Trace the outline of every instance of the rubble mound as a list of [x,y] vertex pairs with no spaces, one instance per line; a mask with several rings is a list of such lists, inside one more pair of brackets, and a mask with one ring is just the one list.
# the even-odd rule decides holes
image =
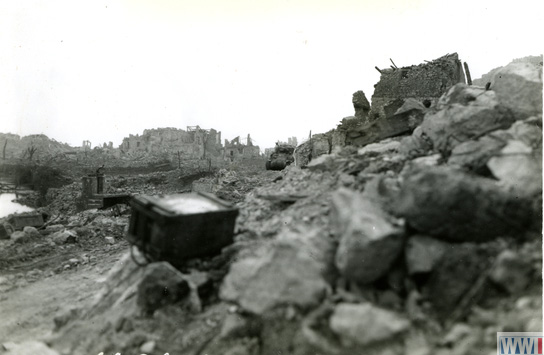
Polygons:
[[[328,135],[316,136],[308,151],[323,149],[323,154],[309,163],[306,169],[291,165],[281,172],[266,172],[250,178],[260,182],[241,194],[233,244],[214,257],[187,260],[177,269],[162,261],[141,266],[139,253],[127,254],[111,270],[103,289],[92,305],[77,311],[47,341],[60,354],[83,354],[105,352],[175,354],[387,354],[490,354],[496,351],[497,331],[542,331],[542,114],[527,110],[526,103],[513,103],[504,98],[507,93],[453,83],[437,101],[435,106],[422,108],[408,102],[405,113],[417,107],[418,119],[412,121],[415,129],[405,137],[390,137],[359,148],[351,147],[333,151]],[[210,186],[219,194],[227,186],[244,186],[243,176],[225,170],[211,179]],[[542,76],[516,66],[508,69],[513,80],[542,89]],[[68,241],[71,235],[59,230],[53,240]],[[92,223],[100,224],[107,216],[95,216]],[[432,65],[451,65],[450,57]],[[199,180],[196,185],[204,186],[207,180]]]

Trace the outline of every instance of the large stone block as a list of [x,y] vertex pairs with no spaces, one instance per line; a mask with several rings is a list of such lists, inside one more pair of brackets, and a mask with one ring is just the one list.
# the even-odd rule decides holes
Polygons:
[[309,231],[304,235],[288,236],[282,235],[279,240],[267,243],[256,250],[254,254],[238,261],[233,264],[220,289],[220,297],[224,300],[236,302],[245,310],[255,314],[262,314],[279,307],[292,305],[302,309],[309,309],[318,305],[324,297],[329,286],[326,281],[326,277],[332,265],[332,243],[326,235],[317,231]]
[[331,317],[329,322],[331,330],[338,335],[343,343],[348,346],[354,343],[363,346],[367,346],[386,341],[399,340],[398,337],[409,330],[410,322],[403,317],[393,312],[376,307],[369,303],[355,304],[342,303],[337,305]]
[[336,265],[343,276],[352,281],[363,284],[372,282],[385,275],[401,252],[404,241],[404,228],[402,220],[397,220],[383,212],[378,205],[370,203],[359,193],[342,188],[333,195],[331,223],[340,240],[336,255]]
[[394,209],[398,216],[406,218],[407,223],[420,232],[451,241],[473,241],[480,242],[489,240],[502,235],[518,235],[534,222],[535,214],[531,203],[532,199],[515,193],[499,185],[496,181],[471,175],[451,168],[441,166],[425,168],[407,173]]
[[501,103],[511,109],[515,114],[517,119],[522,119],[534,115],[542,114],[543,107],[542,94],[543,87],[542,70],[542,65],[538,66],[531,63],[515,62],[508,65],[495,73],[491,82],[491,90],[495,91]]

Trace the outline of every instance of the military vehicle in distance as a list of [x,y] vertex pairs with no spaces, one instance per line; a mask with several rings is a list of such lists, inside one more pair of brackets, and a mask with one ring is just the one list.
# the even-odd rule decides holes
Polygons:
[[282,170],[295,161],[293,153],[296,147],[286,144],[276,144],[276,146],[273,153],[271,153],[267,160],[265,164],[267,170]]

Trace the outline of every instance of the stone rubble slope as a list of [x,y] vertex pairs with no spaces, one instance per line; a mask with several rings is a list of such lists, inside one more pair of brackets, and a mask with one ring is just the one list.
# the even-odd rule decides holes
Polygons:
[[[362,148],[347,147],[312,160],[306,169],[293,166],[252,190],[236,205],[240,208],[234,243],[217,256],[186,261],[186,266],[177,271],[164,262],[138,267],[128,253],[114,268],[94,306],[66,316],[66,321],[46,342],[60,354],[85,354],[103,351],[130,353],[146,350],[149,354],[343,354],[426,354],[455,355],[490,354],[496,353],[496,331],[542,331],[542,109],[535,97],[542,94],[541,66],[505,66],[497,91],[457,84],[448,90],[424,116],[422,122],[409,137],[388,139]],[[526,85],[532,89],[523,97],[507,92]]]

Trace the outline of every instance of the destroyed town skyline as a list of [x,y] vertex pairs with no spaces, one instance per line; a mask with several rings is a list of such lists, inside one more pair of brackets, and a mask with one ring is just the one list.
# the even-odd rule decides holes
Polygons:
[[[523,1],[514,7],[494,2],[462,3],[449,4],[432,1],[412,2],[408,5],[397,1],[364,4],[348,1],[308,5],[299,1],[278,5],[241,2],[231,6],[212,0],[194,5],[183,2],[115,2],[75,4],[59,1],[47,3],[4,4],[0,17],[0,102],[1,132],[21,135],[42,134],[73,146],[81,146],[83,141],[90,141],[94,147],[111,141],[116,148],[130,135],[142,134],[144,130],[169,127],[184,129],[189,126],[212,128],[222,132],[222,137],[230,140],[250,134],[262,151],[276,142],[295,135],[300,143],[312,133],[325,132],[353,113],[351,94],[362,89],[369,101],[381,76],[375,68],[402,67],[433,60],[449,53],[458,52],[460,60],[468,62],[473,79],[516,58],[543,53],[529,34],[539,32],[542,16],[535,1]],[[444,22],[445,15],[456,22]],[[473,38],[478,34],[483,37],[480,42]],[[392,22],[396,30],[390,30]]]

